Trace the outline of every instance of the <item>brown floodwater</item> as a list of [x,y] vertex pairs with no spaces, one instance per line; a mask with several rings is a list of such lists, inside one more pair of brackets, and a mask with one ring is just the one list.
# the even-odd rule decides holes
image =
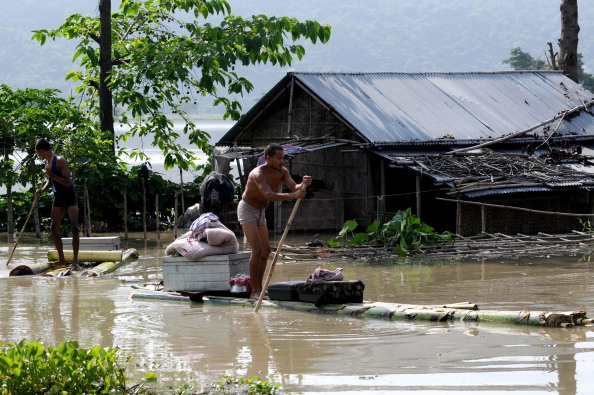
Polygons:
[[[411,392],[427,394],[459,391],[489,393],[502,392],[576,394],[593,392],[594,379],[594,327],[550,328],[484,323],[445,323],[392,321],[370,318],[366,319],[264,308],[255,315],[251,307],[133,299],[134,286],[161,281],[160,259],[172,236],[163,233],[159,242],[152,233],[148,241],[135,234],[121,244],[138,249],[141,257],[110,275],[97,278],[76,278],[8,277],[9,269],[19,264],[45,261],[50,242],[23,237],[8,268],[4,265],[13,244],[5,233],[0,243],[0,340],[11,343],[24,339],[41,341],[48,346],[67,340],[76,340],[83,346],[119,347],[122,358],[133,357],[126,367],[132,383],[138,383],[149,370],[158,375],[157,389],[179,388],[188,382],[198,390],[205,390],[222,375],[259,378],[281,384],[283,393],[384,393]],[[564,311],[585,310],[594,316],[594,265],[588,254],[578,256],[436,262],[431,264],[415,261],[372,264],[342,260],[278,261],[271,281],[305,280],[318,265],[327,268],[343,267],[345,279],[361,279],[365,284],[365,299],[395,303],[436,304],[469,301],[483,309]],[[288,235],[287,244],[301,245],[312,236]]]

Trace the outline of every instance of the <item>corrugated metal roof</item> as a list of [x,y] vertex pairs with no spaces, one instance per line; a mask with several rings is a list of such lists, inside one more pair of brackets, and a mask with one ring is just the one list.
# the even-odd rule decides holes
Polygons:
[[[448,144],[455,144],[462,140],[485,140],[524,130],[551,118],[563,111],[571,109],[593,99],[594,95],[559,72],[536,71],[532,72],[458,73],[292,73],[299,82],[333,109],[368,140],[377,145],[398,142],[438,141],[449,134],[455,138],[440,140]],[[587,112],[582,112],[570,120],[562,122],[557,132],[563,134],[587,135],[594,136],[594,116]]]
[[553,192],[554,190],[553,188],[539,187],[519,187],[521,188],[507,189],[495,189],[476,191],[472,191],[464,193],[465,197],[472,198],[480,197],[496,195],[517,193],[534,192]]
[[[469,198],[473,198],[480,197],[496,195],[510,194],[530,192],[552,192],[557,191],[553,188],[539,187],[518,187],[520,188],[508,189],[494,189],[477,191],[473,191],[465,192],[464,195]],[[578,189],[592,189],[592,186],[579,186]]]

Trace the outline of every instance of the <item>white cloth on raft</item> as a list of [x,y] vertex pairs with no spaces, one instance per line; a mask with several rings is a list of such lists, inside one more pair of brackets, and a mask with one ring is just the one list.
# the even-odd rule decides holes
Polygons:
[[208,228],[200,229],[199,233],[190,231],[179,237],[168,246],[165,251],[165,255],[180,255],[189,260],[197,260],[203,257],[211,255],[221,255],[238,253],[239,245],[235,234],[219,221],[211,219],[208,223]]

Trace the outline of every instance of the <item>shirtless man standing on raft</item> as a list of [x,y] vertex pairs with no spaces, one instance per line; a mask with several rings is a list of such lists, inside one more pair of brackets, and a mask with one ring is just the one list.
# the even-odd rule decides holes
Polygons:
[[[258,299],[262,290],[264,273],[266,268],[268,258],[271,251],[265,216],[265,209],[270,201],[279,201],[303,198],[306,192],[302,185],[309,186],[312,180],[310,176],[304,176],[301,184],[296,184],[289,172],[283,165],[284,153],[283,147],[277,144],[269,144],[264,151],[266,163],[253,169],[249,174],[245,190],[237,209],[238,218],[251,249],[251,254],[249,263],[252,288],[250,298]],[[282,181],[292,193],[281,193],[275,192]]]
[[60,225],[66,210],[68,213],[72,234],[73,260],[72,262],[74,271],[83,269],[77,263],[79,244],[78,215],[78,206],[75,188],[68,166],[66,159],[60,156],[54,154],[48,141],[42,138],[36,141],[35,149],[38,156],[44,163],[47,180],[46,184],[35,192],[38,197],[52,186],[54,194],[54,199],[51,212],[51,229],[55,245],[59,258],[59,262],[51,264],[54,266],[65,267],[66,263],[63,250],[63,245],[60,233]]

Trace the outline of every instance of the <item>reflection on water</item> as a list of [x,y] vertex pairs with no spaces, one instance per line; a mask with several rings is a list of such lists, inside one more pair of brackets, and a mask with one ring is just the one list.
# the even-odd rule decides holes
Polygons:
[[[415,391],[425,393],[464,391],[495,393],[511,390],[522,393],[589,393],[594,383],[594,327],[548,328],[495,324],[410,322],[365,319],[262,308],[256,315],[250,307],[131,299],[132,286],[161,280],[159,260],[170,236],[144,241],[134,234],[127,245],[139,249],[142,258],[117,270],[116,274],[100,278],[8,278],[8,269],[0,263],[0,338],[7,342],[40,339],[49,346],[65,340],[77,340],[83,346],[120,347],[122,356],[134,357],[127,368],[133,382],[139,382],[147,371],[157,372],[160,387],[179,387],[188,381],[200,389],[205,389],[222,374],[249,377],[256,375],[281,384],[286,393],[387,393]],[[585,310],[594,315],[594,265],[581,257],[485,261],[445,262],[432,265],[412,263],[406,265],[308,261],[300,262],[278,260],[272,282],[305,279],[321,263],[327,268],[343,267],[346,279],[362,279],[366,286],[365,299],[389,302],[434,304],[470,301],[484,309],[531,310]],[[43,262],[50,244],[23,238],[10,266],[30,262]],[[0,256],[5,263],[10,247],[7,236],[0,245]],[[290,234],[288,244],[298,244],[310,238]]]

